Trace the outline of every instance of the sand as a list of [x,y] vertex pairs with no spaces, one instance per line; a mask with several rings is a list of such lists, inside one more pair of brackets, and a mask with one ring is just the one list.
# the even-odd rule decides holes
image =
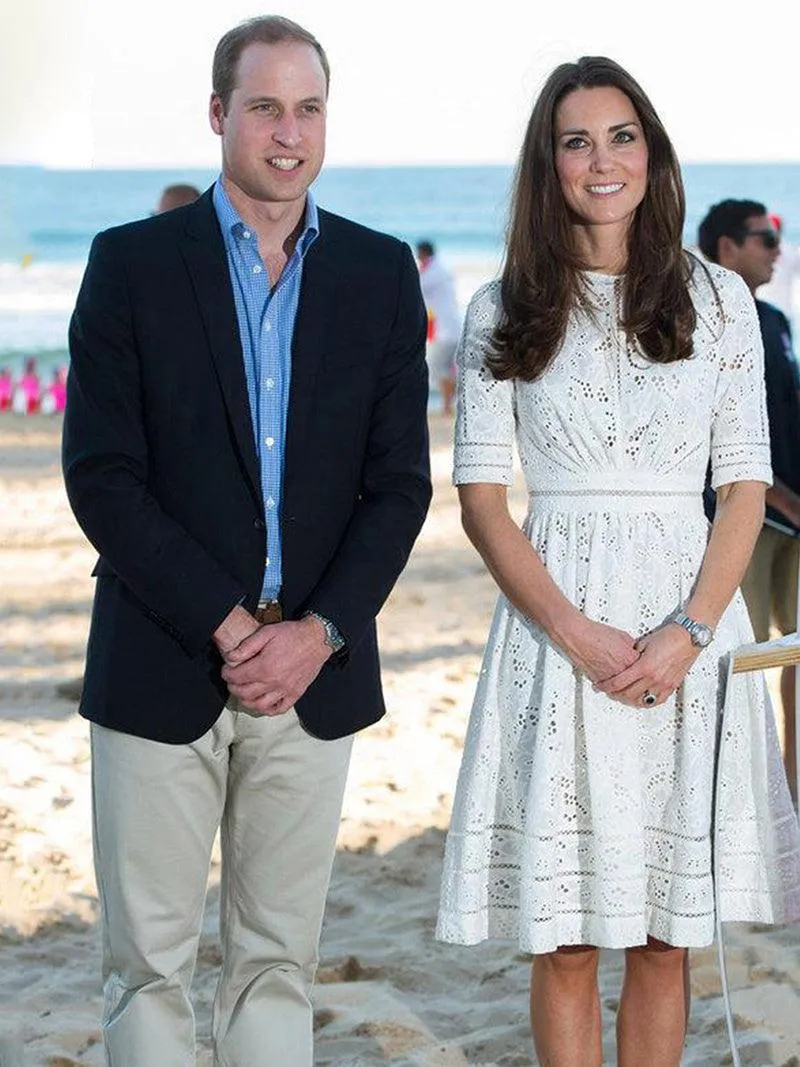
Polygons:
[[[434,505],[409,566],[382,615],[380,623],[389,714],[356,740],[327,912],[316,996],[317,1064],[321,1067],[391,1064],[400,1067],[521,1067],[535,1063],[527,1028],[528,963],[506,942],[461,949],[435,943],[433,936],[443,843],[473,686],[494,600],[493,584],[460,529],[455,491],[449,485],[451,427],[447,419],[431,417],[435,487]],[[59,476],[59,419],[0,416],[0,755],[0,1067],[103,1064],[98,1023],[101,1006],[98,907],[91,865],[88,728],[61,687],[80,676],[92,591],[89,573],[95,557],[70,515]],[[744,1065],[800,1065],[800,928],[729,927],[730,969]],[[685,1064],[696,1067],[730,1063],[713,948],[693,954],[693,1010]],[[198,1027],[198,1065],[210,1067],[209,1030],[218,951],[218,861],[215,855],[194,990]],[[600,967],[607,1064],[614,1064],[613,1019],[621,977],[621,954],[606,953]],[[513,507],[524,506],[517,489]]]

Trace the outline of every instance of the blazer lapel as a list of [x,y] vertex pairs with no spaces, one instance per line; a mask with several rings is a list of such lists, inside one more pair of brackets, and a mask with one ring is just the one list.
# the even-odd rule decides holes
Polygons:
[[189,215],[183,242],[183,255],[194,286],[199,310],[207,336],[210,350],[233,431],[255,499],[261,504],[259,465],[254,440],[240,337],[225,248],[209,189],[197,202]]

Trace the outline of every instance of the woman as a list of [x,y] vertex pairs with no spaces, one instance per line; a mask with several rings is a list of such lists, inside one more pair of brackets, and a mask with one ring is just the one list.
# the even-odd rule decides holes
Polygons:
[[[738,587],[762,521],[764,493],[770,478],[760,336],[752,299],[739,277],[689,257],[680,246],[685,208],[679,168],[672,146],[648,98],[628,74],[609,59],[590,57],[555,69],[534,107],[520,157],[503,279],[478,291],[471,303],[458,355],[459,387],[455,464],[465,528],[501,589],[471,717],[446,851],[438,937],[466,945],[494,936],[514,938],[532,956],[531,1017],[536,1054],[547,1067],[599,1067],[602,1061],[597,969],[599,947],[625,948],[627,966],[617,1022],[618,1067],[676,1067],[681,1058],[688,1012],[687,948],[713,941],[715,912],[711,853],[715,750],[726,652],[753,638]],[[800,916],[800,850],[774,729],[757,676],[738,674],[728,688],[715,841],[722,918],[776,922]],[[515,434],[531,503],[522,531],[510,517],[506,500]],[[719,506],[710,535],[700,500],[709,457]]]
[[36,358],[30,357],[25,360],[23,372],[16,386],[12,400],[12,408],[16,414],[33,414],[39,411],[41,396],[41,387],[36,365]]

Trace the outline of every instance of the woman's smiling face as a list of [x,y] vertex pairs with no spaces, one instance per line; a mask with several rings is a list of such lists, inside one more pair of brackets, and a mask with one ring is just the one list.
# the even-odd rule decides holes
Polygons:
[[648,150],[640,120],[629,98],[615,86],[572,90],[556,107],[554,119],[554,161],[562,192],[573,222],[580,226],[618,225],[623,240],[635,212],[646,194],[648,171]]

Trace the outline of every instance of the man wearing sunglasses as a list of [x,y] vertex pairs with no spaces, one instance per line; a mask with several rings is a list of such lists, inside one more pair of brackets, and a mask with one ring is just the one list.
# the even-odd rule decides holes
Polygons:
[[[755,299],[765,356],[765,380],[774,485],[767,491],[765,521],[742,586],[757,641],[769,640],[771,625],[784,634],[797,630],[798,561],[800,557],[800,369],[794,355],[789,322],[783,312],[766,301]],[[780,250],[780,235],[764,205],[756,201],[727,199],[713,206],[698,227],[698,244],[705,257],[741,275],[755,297],[757,289],[770,281]],[[793,795],[796,787],[795,695],[794,668],[786,668],[781,675],[781,691],[785,729],[785,764]]]

